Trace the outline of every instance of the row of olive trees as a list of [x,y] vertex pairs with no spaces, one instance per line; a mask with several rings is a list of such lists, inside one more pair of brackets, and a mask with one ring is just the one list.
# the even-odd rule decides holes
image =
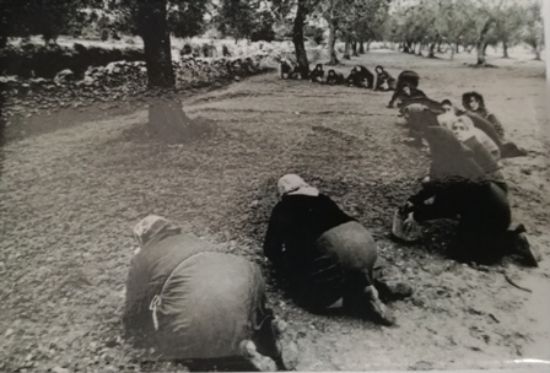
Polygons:
[[360,53],[364,53],[364,44],[374,40],[380,40],[383,36],[383,26],[387,18],[390,3],[386,0],[326,0],[320,2],[318,12],[326,22],[329,31],[328,48],[330,59],[329,64],[337,64],[339,61],[335,49],[335,43],[338,38],[342,39],[345,43],[344,58],[349,59],[351,53],[356,56]]
[[345,42],[344,58],[349,59],[352,54],[357,55],[364,52],[364,45],[376,40],[382,40],[384,32],[384,25],[388,17],[390,0],[272,0],[264,2],[275,16],[274,18],[280,22],[292,22],[292,35],[298,67],[302,74],[307,76],[309,72],[309,62],[304,43],[304,27],[309,23],[320,25],[328,31],[328,41],[327,46],[330,59],[329,64],[338,64],[339,60],[335,47],[337,39]]
[[434,57],[436,52],[441,52],[442,46],[447,46],[451,53],[451,59],[461,46],[468,50],[476,49],[478,65],[486,65],[486,51],[488,46],[502,45],[503,57],[508,58],[508,48],[521,42],[526,43],[532,47],[537,59],[540,59],[540,52],[543,45],[543,23],[540,0],[526,0],[521,2],[510,0],[442,0],[438,1],[424,0],[410,0],[405,2],[397,2],[392,10],[387,27],[386,37],[391,40],[400,43],[405,52],[421,54],[424,49],[428,49],[428,57]]
[[9,37],[26,37],[34,35],[41,35],[46,43],[54,43],[59,35],[64,34],[78,35],[79,31],[92,23],[107,19],[106,23],[113,31],[138,35],[143,39],[145,56],[150,86],[174,86],[174,74],[172,70],[170,35],[185,37],[198,35],[205,31],[207,27],[216,27],[225,35],[241,38],[273,40],[273,15],[261,0],[71,0],[0,0],[0,48],[6,47]]
[[33,0],[0,0],[0,48],[5,47],[9,36],[17,36],[42,35],[46,43],[56,39],[57,36],[62,33],[70,33],[76,28],[85,21],[80,10],[87,7],[98,7],[103,6],[103,0],[57,0],[53,1]]
[[90,9],[109,13],[114,21],[112,26],[120,31],[138,35],[143,39],[150,86],[174,86],[174,80],[171,61],[170,34],[185,37],[197,35],[214,26],[224,35],[253,40],[273,40],[275,28],[286,28],[294,44],[298,66],[304,75],[309,74],[309,63],[306,51],[304,34],[310,22],[328,31],[329,64],[337,64],[339,59],[334,47],[338,39],[345,43],[344,59],[362,53],[365,43],[375,40],[388,40],[400,43],[405,51],[419,53],[426,49],[431,58],[445,46],[450,47],[452,58],[460,47],[477,50],[478,64],[485,64],[485,53],[488,46],[501,43],[506,57],[508,48],[521,41],[531,44],[539,59],[543,38],[543,26],[539,0],[526,0],[520,3],[513,0],[249,0],[58,0],[54,1],[34,0],[0,0],[1,11],[0,22],[0,47],[5,44],[8,36],[22,36],[41,33],[46,41],[53,40],[61,33],[73,33],[88,22],[85,15],[94,14]]

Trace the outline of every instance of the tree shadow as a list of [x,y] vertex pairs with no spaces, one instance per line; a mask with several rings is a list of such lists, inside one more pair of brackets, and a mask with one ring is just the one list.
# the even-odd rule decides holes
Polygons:
[[127,130],[123,131],[123,138],[130,141],[145,142],[156,141],[167,144],[186,144],[210,138],[215,134],[218,128],[214,121],[201,117],[190,118],[184,111],[180,100],[176,98],[156,98],[149,103],[148,114],[148,122],[140,126],[135,126]]

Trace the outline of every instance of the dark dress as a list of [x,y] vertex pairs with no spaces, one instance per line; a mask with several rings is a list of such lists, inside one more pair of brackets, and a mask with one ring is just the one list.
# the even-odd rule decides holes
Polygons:
[[[469,112],[474,113],[478,115],[489,122],[497,133],[501,140],[504,138],[504,129],[501,123],[498,119],[494,114],[490,113],[486,107],[483,96],[477,92],[468,92],[463,95],[462,99],[464,108]],[[475,110],[470,106],[470,102],[471,98],[475,98],[479,103],[479,107]]]
[[345,81],[344,76],[340,73],[335,72],[334,74],[327,74],[326,84],[333,85],[339,85],[344,83]]
[[374,79],[374,75],[364,66],[359,66],[361,67],[354,68],[346,79],[347,84],[357,87],[364,88],[373,88]]
[[511,220],[511,211],[507,196],[507,188],[495,165],[487,161],[481,165],[476,160],[481,149],[472,150],[464,147],[449,130],[439,127],[426,129],[426,138],[430,145],[431,160],[430,181],[424,184],[421,191],[408,200],[413,204],[414,219],[420,222],[444,218],[458,220],[459,224],[453,255],[462,259],[473,260],[481,262],[492,262],[508,252],[507,248],[513,240],[514,232],[508,230]]
[[388,105],[390,107],[392,107],[396,100],[402,96],[403,96],[403,88],[407,85],[412,88],[417,88],[419,84],[419,76],[416,72],[409,70],[405,70],[400,73],[397,80],[396,88]]
[[324,76],[325,74],[323,69],[321,68],[316,67],[311,73],[310,76],[311,81],[313,82],[317,82],[321,83],[324,78]]
[[384,90],[382,87],[386,82],[388,86],[385,90],[394,90],[396,87],[396,81],[387,71],[383,70],[383,71],[377,73],[377,76],[375,90]]
[[[330,305],[343,296],[357,294],[368,284],[368,269],[356,264],[367,261],[374,263],[372,256],[374,242],[365,229],[351,217],[346,214],[327,196],[320,194],[319,196],[291,195],[285,197],[273,208],[264,244],[264,253],[274,265],[279,276],[288,283],[288,291],[298,304],[311,310],[320,310]],[[333,243],[349,238],[354,241],[351,245]],[[341,250],[345,255],[333,254]],[[352,261],[342,257],[353,258]]]

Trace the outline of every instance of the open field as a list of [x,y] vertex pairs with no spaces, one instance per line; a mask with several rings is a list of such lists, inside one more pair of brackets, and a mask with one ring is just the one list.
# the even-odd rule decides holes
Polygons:
[[[208,137],[183,145],[163,145],[138,136],[147,119],[146,105],[136,104],[121,115],[113,105],[86,108],[76,117],[75,111],[63,110],[46,117],[34,117],[25,136],[4,145],[0,185],[1,242],[0,275],[5,281],[0,291],[0,371],[41,371],[56,367],[94,371],[145,370],[138,354],[120,339],[124,284],[134,245],[130,228],[149,212],[169,217],[228,251],[242,255],[261,264],[270,285],[270,303],[280,317],[287,321],[299,347],[298,370],[341,370],[511,367],[516,358],[549,358],[550,312],[550,210],[548,160],[550,125],[545,110],[544,64],[525,60],[493,61],[500,69],[471,69],[461,61],[431,60],[380,50],[350,61],[372,67],[383,63],[393,74],[404,68],[419,71],[422,89],[434,99],[450,98],[457,104],[463,91],[477,90],[484,94],[489,108],[502,119],[508,137],[530,151],[527,157],[503,160],[502,167],[509,184],[514,220],[525,223],[532,244],[537,246],[545,258],[538,269],[525,268],[508,259],[496,267],[482,267],[456,263],[444,257],[439,235],[412,246],[399,245],[388,238],[393,209],[411,194],[428,168],[427,152],[403,144],[406,133],[395,110],[385,108],[390,94],[352,88],[323,86],[301,81],[282,81],[273,73],[253,77],[222,89],[183,98],[183,108],[189,116],[206,118],[215,129]],[[409,282],[416,290],[411,299],[390,304],[398,319],[398,327],[386,328],[337,314],[329,316],[312,315],[296,307],[273,286],[269,269],[260,252],[270,210],[277,201],[275,182],[283,173],[297,172],[331,196],[349,213],[373,230],[392,276]],[[503,274],[533,291],[528,293],[510,285]],[[32,130],[42,121],[45,129]]]

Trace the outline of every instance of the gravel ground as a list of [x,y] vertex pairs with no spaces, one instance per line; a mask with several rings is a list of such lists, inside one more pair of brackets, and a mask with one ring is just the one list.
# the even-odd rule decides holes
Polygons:
[[[120,109],[116,103],[28,118],[21,135],[4,146],[0,190],[0,208],[2,227],[0,274],[5,284],[0,290],[0,371],[136,371],[153,369],[142,352],[132,350],[120,337],[124,284],[133,247],[131,228],[144,215],[154,213],[172,218],[187,229],[261,265],[268,280],[270,301],[277,314],[288,322],[291,335],[299,346],[298,370],[424,369],[510,367],[515,358],[550,358],[543,346],[550,336],[548,316],[550,281],[549,261],[545,259],[537,269],[524,268],[509,259],[493,267],[460,264],[444,257],[444,234],[435,234],[415,245],[404,246],[388,239],[393,209],[415,191],[428,166],[427,152],[403,144],[406,133],[395,110],[385,109],[389,94],[344,87],[330,87],[295,81],[280,81],[274,73],[254,77],[219,90],[183,98],[184,111],[200,123],[204,117],[213,129],[205,138],[182,145],[164,145],[141,136],[148,117],[145,104]],[[416,289],[413,298],[391,304],[400,324],[390,329],[342,315],[312,315],[298,308],[275,288],[260,249],[269,214],[276,201],[275,181],[284,173],[297,172],[331,196],[349,213],[373,230],[391,277],[409,282]],[[527,226],[531,243],[547,257],[550,253],[547,157],[549,123],[545,114],[544,66],[536,62],[508,61],[497,69],[471,69],[458,62],[434,60],[379,51],[354,60],[370,66],[384,64],[393,72],[409,67],[420,72],[422,89],[435,99],[451,98],[458,104],[463,91],[475,89],[486,95],[487,106],[503,120],[509,138],[531,151],[527,157],[503,160],[503,170],[509,182],[514,218]],[[521,291],[507,282],[503,273],[532,292]]]

